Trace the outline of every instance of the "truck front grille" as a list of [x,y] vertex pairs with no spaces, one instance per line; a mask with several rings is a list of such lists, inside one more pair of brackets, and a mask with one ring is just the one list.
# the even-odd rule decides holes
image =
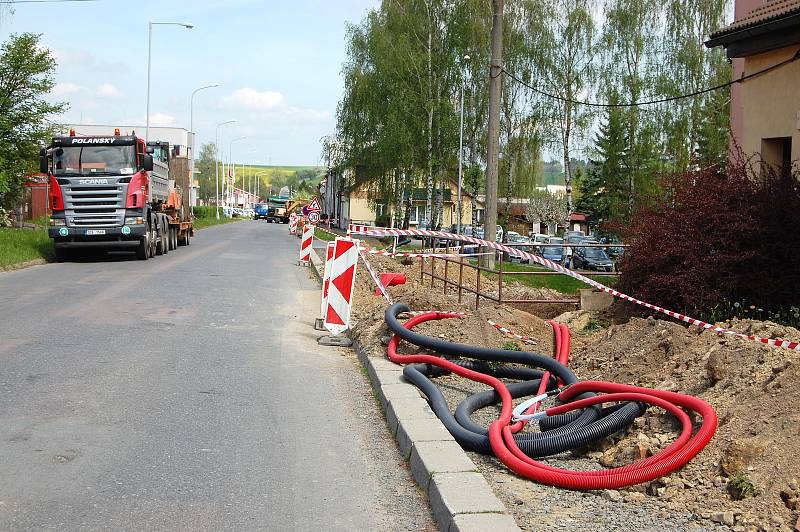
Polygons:
[[127,184],[88,186],[67,186],[62,189],[64,196],[67,225],[74,227],[110,227],[123,225],[125,213],[125,195],[127,188]]

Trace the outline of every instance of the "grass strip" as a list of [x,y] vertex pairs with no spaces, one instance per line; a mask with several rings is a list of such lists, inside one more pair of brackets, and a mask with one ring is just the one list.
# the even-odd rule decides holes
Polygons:
[[50,260],[54,255],[53,244],[47,233],[43,228],[34,230],[10,228],[0,228],[0,268],[14,266],[26,262],[38,259]]

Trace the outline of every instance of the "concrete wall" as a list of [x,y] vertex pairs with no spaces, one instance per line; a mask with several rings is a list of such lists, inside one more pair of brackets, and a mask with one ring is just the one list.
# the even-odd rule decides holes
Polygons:
[[[800,62],[794,62],[766,74],[747,81],[741,85],[741,131],[739,141],[743,150],[746,154],[760,153],[762,149],[762,139],[780,137],[792,137],[792,161],[800,160],[800,84]],[[800,47],[793,46],[745,58],[744,63],[745,75],[761,70],[792,57]]]

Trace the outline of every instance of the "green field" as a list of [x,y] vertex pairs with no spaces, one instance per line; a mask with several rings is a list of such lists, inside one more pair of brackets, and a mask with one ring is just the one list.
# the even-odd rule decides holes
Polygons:
[[[514,276],[503,276],[507,282],[515,282],[527,286],[535,288],[547,288],[552,289],[567,295],[577,295],[579,289],[590,288],[589,286],[573,278],[566,275],[536,275],[524,276],[512,275]],[[534,266],[504,262],[503,267],[504,272],[507,271],[515,272],[524,271],[549,271],[541,266]],[[586,275],[590,278],[607,286],[612,286],[617,282],[618,276],[600,276]],[[498,274],[486,274],[495,278]]]
[[261,175],[262,179],[262,187],[278,182],[285,181],[291,178],[298,172],[313,171],[317,173],[323,173],[325,169],[323,167],[305,166],[273,166],[251,165],[240,165],[236,165],[237,182],[240,184],[243,176],[247,180],[251,175],[256,176]]

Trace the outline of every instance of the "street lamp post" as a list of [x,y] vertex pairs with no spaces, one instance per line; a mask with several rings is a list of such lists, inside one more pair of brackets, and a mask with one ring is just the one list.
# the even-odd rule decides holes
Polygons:
[[[229,163],[232,167],[232,174],[234,182],[233,189],[235,194],[236,188],[236,173],[235,164],[232,153],[232,146],[235,142],[243,140],[247,138],[247,136],[240,136],[230,141],[228,154],[229,158]],[[229,187],[229,201],[230,199],[230,185]]]
[[219,162],[218,160],[219,128],[224,125],[234,123],[236,122],[235,118],[234,120],[230,120],[217,124],[216,128],[215,137],[215,143],[214,147],[215,155],[215,163],[216,185],[216,198],[215,203],[216,219],[219,220],[219,194],[220,190],[219,183]]
[[194,145],[193,114],[193,110],[194,98],[197,92],[207,89],[219,87],[220,83],[213,83],[196,89],[192,92],[190,100],[190,113],[189,132],[192,137],[192,147],[191,147],[189,164],[190,164],[190,184],[189,197],[190,211],[193,215],[193,202],[192,197],[194,169]]
[[149,133],[150,115],[150,98],[151,76],[152,39],[153,27],[155,25],[176,25],[181,26],[187,29],[191,29],[195,26],[191,23],[185,22],[154,22],[150,21],[148,29],[148,61],[147,84],[147,92],[146,129],[145,140],[150,141]]
[[[459,149],[457,205],[458,210],[457,217],[457,234],[461,234],[462,230],[462,214],[463,210],[462,203],[463,171],[463,139],[464,117],[464,104],[465,82],[462,75],[460,99],[460,126]],[[464,62],[470,61],[470,56],[466,54],[463,58]]]

